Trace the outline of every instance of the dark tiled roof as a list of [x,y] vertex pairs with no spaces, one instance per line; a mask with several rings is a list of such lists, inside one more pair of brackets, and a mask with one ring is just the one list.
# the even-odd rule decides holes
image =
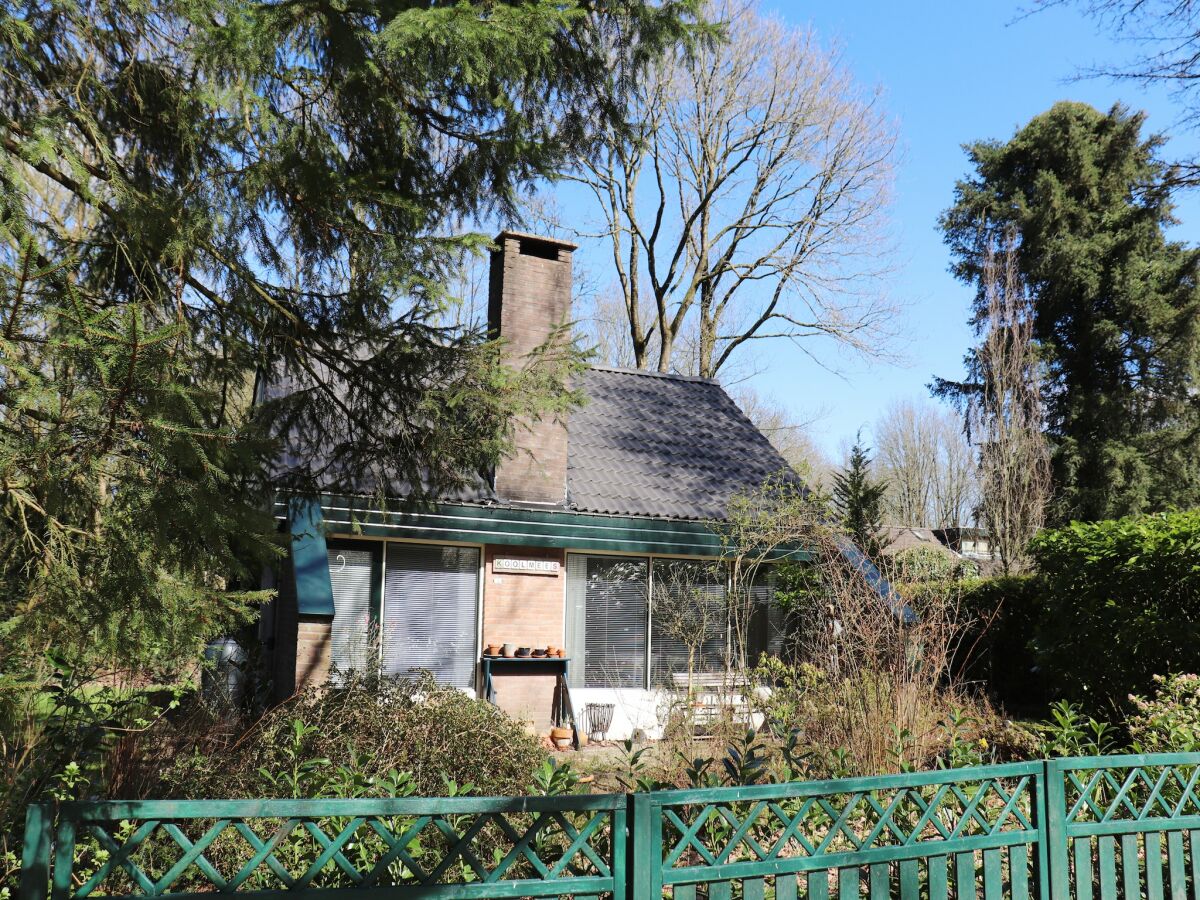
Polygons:
[[[568,426],[567,508],[581,512],[683,519],[720,519],[726,516],[730,499],[789,469],[783,458],[715,381],[621,369],[591,368],[582,377],[587,403],[569,413]],[[330,448],[320,448],[324,451],[312,464],[325,468],[327,475],[351,493],[369,495],[381,489],[392,497],[410,496],[411,486],[379,467],[345,471]],[[472,474],[459,489],[436,491],[437,500],[464,503],[504,503],[495,493],[489,476]],[[290,431],[276,472],[282,479],[304,450],[304,431]],[[263,388],[264,398],[276,399],[290,395],[303,387],[297,380],[277,377]]]
[[571,509],[588,512],[690,519],[724,519],[731,499],[788,470],[784,459],[715,381],[618,369],[592,368],[583,375],[587,402],[569,415],[568,505]]

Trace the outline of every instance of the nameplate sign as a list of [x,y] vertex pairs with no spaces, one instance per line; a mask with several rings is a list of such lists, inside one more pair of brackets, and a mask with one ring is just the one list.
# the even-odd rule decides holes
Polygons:
[[493,560],[492,566],[493,572],[500,573],[547,575],[553,576],[559,574],[561,566],[560,562],[556,560],[538,559],[503,558],[498,557]]

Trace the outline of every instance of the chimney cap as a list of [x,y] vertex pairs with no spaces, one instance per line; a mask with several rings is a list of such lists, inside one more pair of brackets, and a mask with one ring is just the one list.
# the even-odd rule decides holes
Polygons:
[[578,244],[569,241],[537,234],[505,229],[499,232],[494,239],[495,245],[502,246],[505,239],[537,241],[546,244],[563,248],[572,251],[578,249]]

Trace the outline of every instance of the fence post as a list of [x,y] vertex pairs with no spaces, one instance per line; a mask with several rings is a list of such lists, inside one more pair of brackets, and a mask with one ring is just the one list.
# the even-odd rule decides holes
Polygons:
[[45,804],[35,803],[28,806],[22,856],[22,865],[17,900],[46,900],[49,886],[51,853],[52,819],[49,806]]
[[[653,807],[651,794],[644,792],[627,794],[627,808],[629,840],[626,855],[626,900],[661,900],[661,843],[656,847],[654,841],[656,811]],[[660,885],[656,896],[655,883]]]
[[614,900],[626,900],[628,893],[628,869],[630,836],[629,823],[629,806],[627,796],[623,804],[611,810],[610,817],[611,829],[611,871],[613,882],[612,892]]
[[1049,871],[1048,876],[1041,881],[1049,889],[1049,895],[1042,900],[1070,900],[1069,856],[1066,829],[1067,815],[1063,767],[1060,760],[1045,760],[1043,764],[1043,776],[1045,787],[1045,819],[1039,826],[1041,833],[1041,842],[1045,845]]

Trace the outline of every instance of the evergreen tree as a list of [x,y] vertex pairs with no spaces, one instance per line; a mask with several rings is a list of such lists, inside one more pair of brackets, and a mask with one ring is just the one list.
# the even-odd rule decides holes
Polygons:
[[954,204],[942,217],[941,226],[954,258],[952,270],[962,280],[977,286],[976,322],[988,315],[983,276],[988,250],[1015,235],[1016,262],[1032,303],[1033,336],[1045,365],[1046,429],[1051,442],[1054,491],[1052,518],[1095,520],[1200,503],[1200,367],[1200,292],[1196,289],[1200,252],[1167,239],[1163,230],[1173,222],[1166,167],[1156,158],[1161,139],[1142,136],[1143,117],[1117,105],[1106,114],[1080,103],[1059,103],[1027,124],[1009,142],[983,141],[967,148],[975,173],[957,184]]
[[872,480],[871,475],[871,460],[868,450],[862,446],[861,441],[856,441],[851,450],[847,465],[840,471],[833,473],[832,504],[842,526],[863,552],[873,559],[878,558],[881,548],[879,537],[882,527],[884,499],[887,491],[887,482]]
[[[428,483],[435,490],[490,466],[507,448],[514,418],[560,412],[576,399],[564,385],[578,354],[548,351],[519,373],[504,367],[498,346],[478,333],[443,327],[447,276],[463,254],[483,249],[485,236],[454,233],[455,223],[490,213],[511,217],[519,192],[589,149],[595,130],[619,124],[626,92],[644,66],[691,32],[692,2],[545,0],[441,3],[212,0],[33,0],[0,8],[0,676],[51,648],[64,657],[101,654],[130,667],[170,660],[241,619],[258,595],[229,590],[276,552],[268,489],[281,481],[300,491],[340,489],[344,475],[372,472],[381,488]],[[256,374],[267,370],[301,387],[288,398],[250,405]],[[303,434],[310,454],[277,452],[288,434]]]

